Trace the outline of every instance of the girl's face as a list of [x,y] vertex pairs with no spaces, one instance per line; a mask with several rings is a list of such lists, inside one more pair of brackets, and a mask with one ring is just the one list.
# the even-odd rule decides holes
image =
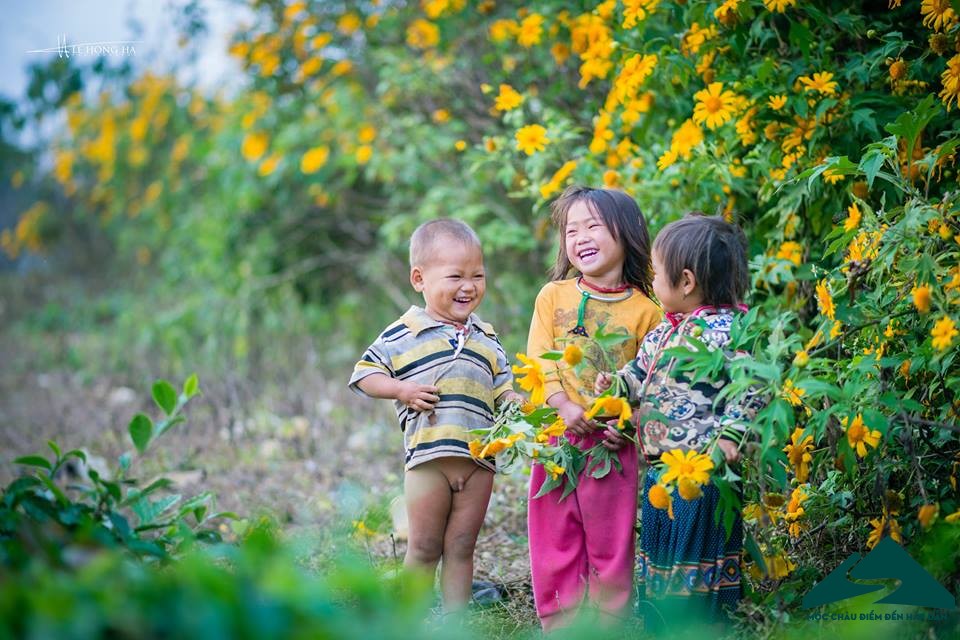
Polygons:
[[601,218],[594,213],[585,200],[579,200],[570,207],[564,231],[564,244],[566,253],[572,265],[586,278],[596,285],[613,287],[622,283],[623,266],[625,257],[623,247],[614,237]]
[[696,284],[690,271],[684,270],[683,275],[676,286],[672,284],[658,252],[654,251],[652,255],[652,264],[654,271],[654,277],[652,285],[654,293],[666,312],[675,313],[679,312],[684,313],[694,310],[700,303],[701,299],[696,289]]

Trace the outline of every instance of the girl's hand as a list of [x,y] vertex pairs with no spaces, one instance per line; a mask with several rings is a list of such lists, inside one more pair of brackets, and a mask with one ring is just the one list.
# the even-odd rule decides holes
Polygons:
[[718,445],[724,454],[727,463],[733,463],[738,462],[741,456],[737,445],[733,441],[724,439],[718,439]]
[[612,421],[607,423],[604,435],[605,437],[602,443],[604,447],[611,451],[618,451],[624,447],[629,441],[616,426],[616,421]]
[[594,388],[594,394],[598,396],[611,387],[613,381],[613,377],[610,373],[599,372],[596,378]]
[[562,418],[570,431],[580,437],[588,436],[596,428],[595,423],[584,418],[585,411],[583,407],[576,403],[568,399],[561,404],[557,408],[558,415]]
[[432,385],[423,385],[412,382],[404,381],[398,381],[396,394],[396,398],[405,406],[416,411],[422,412],[431,411],[439,400],[439,388]]

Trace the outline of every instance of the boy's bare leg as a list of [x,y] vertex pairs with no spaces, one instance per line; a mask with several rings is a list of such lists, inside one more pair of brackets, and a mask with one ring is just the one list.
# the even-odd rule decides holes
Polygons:
[[488,505],[495,475],[467,458],[449,458],[439,460],[452,492],[452,502],[444,534],[440,581],[445,608],[451,610],[462,609],[469,601],[472,595],[473,561],[476,542]]
[[452,501],[452,492],[448,480],[434,460],[406,471],[404,481],[404,492],[409,524],[408,545],[404,561],[405,568],[420,569],[432,575],[443,552],[444,536]]

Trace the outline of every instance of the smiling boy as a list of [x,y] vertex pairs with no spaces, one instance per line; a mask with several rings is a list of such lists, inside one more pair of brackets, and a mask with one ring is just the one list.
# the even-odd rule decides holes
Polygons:
[[441,564],[440,580],[445,609],[461,609],[470,599],[473,570],[473,552],[492,491],[494,460],[475,460],[470,454],[468,442],[477,438],[469,431],[492,426],[496,406],[519,397],[512,389],[513,376],[507,358],[492,327],[473,314],[484,296],[486,284],[482,250],[476,233],[463,222],[440,218],[420,225],[410,239],[410,283],[423,296],[424,307],[413,306],[384,330],[356,364],[349,383],[352,389],[367,396],[394,400],[406,450],[404,491],[409,523],[409,543],[405,559],[407,567],[433,572]]

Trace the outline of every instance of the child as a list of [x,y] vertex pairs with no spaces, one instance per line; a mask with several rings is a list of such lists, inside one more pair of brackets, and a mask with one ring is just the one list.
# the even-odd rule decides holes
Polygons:
[[[527,351],[531,358],[576,342],[590,359],[594,349],[588,339],[602,324],[607,332],[624,332],[633,337],[617,346],[615,355],[619,367],[633,357],[643,336],[660,321],[660,311],[649,298],[651,283],[649,237],[644,219],[635,201],[621,191],[570,187],[552,204],[553,218],[559,229],[560,245],[552,280],[538,294],[529,333]],[[568,624],[585,594],[605,614],[621,614],[630,601],[633,577],[638,476],[636,448],[611,440],[608,447],[617,450],[623,472],[612,471],[600,480],[581,473],[576,490],[562,501],[560,488],[534,500],[547,476],[541,464],[533,467],[529,491],[528,530],[535,606],[543,628],[549,630]],[[567,440],[584,450],[609,437],[597,424],[608,417],[584,418],[585,411],[592,403],[592,387],[597,370],[588,365],[578,377],[571,368],[558,368],[556,361],[540,360],[545,374],[547,403],[556,409],[567,425]],[[567,278],[572,268],[576,277]]]
[[475,543],[488,506],[495,467],[492,460],[473,460],[467,443],[475,437],[468,430],[491,427],[496,404],[522,398],[512,390],[512,372],[493,328],[473,314],[485,294],[485,274],[480,240],[469,226],[456,220],[440,219],[421,224],[410,237],[410,281],[415,290],[423,294],[424,308],[414,306],[384,330],[356,365],[348,385],[354,390],[371,397],[394,399],[406,451],[404,490],[409,526],[405,566],[432,573],[441,560],[441,588],[445,609],[458,610],[470,600]]
[[[737,442],[760,404],[754,393],[738,400],[714,401],[730,378],[692,382],[686,374],[672,373],[673,360],[662,353],[670,348],[687,345],[687,336],[695,336],[711,349],[725,349],[730,341],[730,332],[735,313],[747,309],[741,304],[749,283],[745,239],[741,231],[721,218],[691,214],[664,227],[653,244],[654,291],[666,314],[664,321],[645,337],[636,359],[620,371],[640,425],[646,410],[654,409],[668,418],[668,422],[650,421],[640,429],[642,449],[648,463],[657,459],[668,450],[705,452],[715,438],[728,464],[740,458]],[[735,608],[743,592],[740,584],[741,518],[736,519],[729,539],[723,525],[713,520],[720,493],[712,481],[702,488],[702,496],[688,501],[676,495],[672,500],[672,513],[652,507],[649,492],[663,474],[651,467],[646,474],[644,494],[638,574],[641,595],[648,599],[659,600],[661,610],[667,596],[687,620],[694,613],[704,614],[707,620],[720,621],[723,608]],[[595,391],[601,392],[612,384],[610,375],[598,375]],[[696,600],[703,606],[689,608]]]

